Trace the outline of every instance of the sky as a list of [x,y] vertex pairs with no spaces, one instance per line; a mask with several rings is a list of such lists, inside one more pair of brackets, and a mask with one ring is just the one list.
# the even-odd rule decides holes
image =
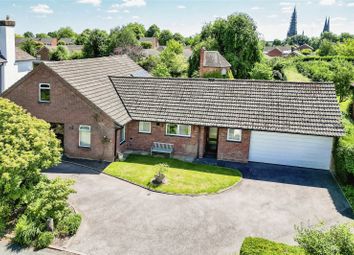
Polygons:
[[0,19],[4,19],[7,14],[16,21],[16,33],[21,34],[29,30],[35,33],[54,31],[61,27],[68,26],[72,27],[76,32],[80,32],[87,28],[97,28],[106,30],[132,22],[139,22],[148,27],[152,24],[156,24],[163,29],[169,29],[174,32],[178,32],[186,36],[198,33],[204,24],[219,18],[224,18],[235,12],[243,12],[249,14],[256,22],[258,31],[265,40],[285,39],[289,25],[290,17],[295,4],[298,12],[298,34],[303,32],[309,36],[317,36],[321,33],[326,16],[331,16],[331,31],[335,33],[348,32],[354,34],[354,0],[309,0],[287,1],[261,0],[130,0],[0,0]]

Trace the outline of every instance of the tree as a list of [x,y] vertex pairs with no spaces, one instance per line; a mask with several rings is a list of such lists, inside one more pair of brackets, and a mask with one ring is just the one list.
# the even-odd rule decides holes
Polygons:
[[274,39],[273,44],[272,42],[272,46],[281,46],[282,45],[282,41],[278,39]]
[[49,37],[54,38],[58,38],[58,36],[57,31],[51,31],[53,32],[49,32],[47,33]]
[[136,22],[132,23],[130,23],[125,26],[126,29],[129,29],[134,32],[136,39],[139,39],[145,36],[146,31],[144,25]]
[[323,39],[321,43],[318,50],[318,55],[323,56],[332,56],[336,55],[335,49],[335,45],[330,41],[326,39]]
[[45,38],[49,38],[49,36],[47,34],[43,33],[37,33],[35,37],[38,38],[42,39]]
[[117,55],[128,55],[133,61],[138,62],[144,57],[144,55],[142,51],[142,47],[140,46],[128,46],[126,47],[118,47],[114,49],[114,54]]
[[298,45],[309,44],[310,40],[310,38],[304,35],[296,35],[286,38],[285,43],[285,44],[294,45]]
[[169,40],[173,39],[173,35],[171,31],[167,30],[162,30],[159,37],[159,44],[165,46]]
[[265,63],[256,63],[250,73],[250,77],[251,79],[262,80],[272,80],[273,76],[273,73],[272,68]]
[[108,51],[107,52],[109,39],[107,32],[103,30],[95,29],[90,33],[88,40],[84,43],[83,51],[83,55],[86,57],[98,57],[107,55]]
[[89,29],[85,29],[82,33],[78,34],[78,36],[76,38],[75,44],[80,45],[84,45],[89,39],[90,33],[91,35],[91,30]]
[[29,54],[33,56],[36,56],[39,49],[40,49],[44,46],[43,43],[36,41],[32,39],[28,39],[20,44],[20,48],[25,51]]
[[343,42],[345,43],[337,43],[336,47],[335,45],[335,50],[338,55],[342,56],[353,57],[354,55],[354,38],[352,39],[347,39]]
[[50,53],[50,60],[54,61],[58,61],[67,60],[69,59],[69,53],[66,47],[61,45],[58,45],[55,50]]
[[159,37],[160,32],[160,28],[155,24],[154,24],[152,25],[151,25],[148,29],[145,34],[146,37]]
[[[262,53],[261,51],[260,42],[256,28],[255,22],[246,14],[240,13],[236,13],[227,17],[227,19],[219,19],[203,27],[201,35],[201,40],[206,40],[203,38],[209,38],[215,42],[216,42],[217,50],[229,61],[232,66],[233,73],[236,78],[248,78],[250,72],[255,64],[261,60]],[[208,47],[207,50],[211,50]]]
[[110,41],[109,46],[109,52],[113,52],[115,48],[121,47],[122,48],[133,46],[137,46],[139,43],[137,39],[135,34],[132,29],[126,26],[121,28],[119,27],[112,29],[109,38]]
[[170,76],[175,77],[180,77],[184,75],[186,73],[187,69],[187,62],[183,54],[183,46],[181,43],[174,40],[167,41],[167,45],[160,55],[160,60],[164,67],[166,67],[169,72]]
[[334,68],[333,75],[333,81],[335,85],[336,89],[337,96],[339,96],[339,101],[342,102],[346,97],[350,95],[351,85],[352,81],[354,78],[354,73],[353,75],[354,69],[352,65],[352,64],[345,60],[337,59],[332,62]]
[[152,71],[152,75],[155,77],[171,77],[170,73],[169,72],[168,67],[164,64],[163,63],[159,63]]
[[331,32],[325,32],[321,34],[321,41],[326,39],[327,40],[334,43],[338,42],[339,39],[337,35]]
[[349,33],[341,33],[339,37],[340,42],[344,42],[349,39],[354,39],[354,35]]
[[182,35],[179,33],[175,33],[173,36],[173,40],[183,43],[184,42],[184,38],[183,35]]
[[26,32],[22,35],[26,38],[34,38],[34,34],[32,32],[28,31]]
[[138,64],[147,71],[150,72],[160,63],[160,59],[159,56],[149,56],[140,60]]
[[74,39],[78,36],[77,35],[73,30],[71,27],[64,27],[60,28],[57,32],[57,36],[55,36],[59,39],[64,38],[70,38]]

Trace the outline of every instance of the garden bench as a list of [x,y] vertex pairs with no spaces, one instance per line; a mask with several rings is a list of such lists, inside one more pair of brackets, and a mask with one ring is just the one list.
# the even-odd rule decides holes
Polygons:
[[152,156],[153,152],[158,153],[165,153],[170,155],[170,158],[173,152],[173,149],[174,145],[172,144],[156,142],[153,142],[153,144],[151,148],[151,154]]

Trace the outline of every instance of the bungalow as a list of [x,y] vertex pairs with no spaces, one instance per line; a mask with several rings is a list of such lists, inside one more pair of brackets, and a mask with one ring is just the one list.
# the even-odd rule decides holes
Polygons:
[[142,69],[126,56],[109,57],[55,62],[44,62],[2,95],[7,98],[26,108],[30,113],[51,123],[63,140],[64,152],[71,157],[113,160],[123,153],[136,152],[149,153],[154,143],[167,143],[173,145],[173,156],[185,159],[212,157],[222,160],[242,162],[250,161],[322,169],[330,169],[333,138],[344,134],[340,119],[340,113],[333,84],[327,83],[300,83],[244,80],[182,79],[142,77],[136,76],[147,76]]

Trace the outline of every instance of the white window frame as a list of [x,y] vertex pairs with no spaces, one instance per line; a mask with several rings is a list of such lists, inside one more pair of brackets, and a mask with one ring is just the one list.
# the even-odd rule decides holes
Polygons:
[[[237,142],[241,142],[242,140],[242,129],[230,128],[228,128],[227,133],[227,141]],[[238,139],[234,139],[230,138],[230,131],[232,130],[236,130],[240,132],[240,138]]]
[[[79,128],[79,147],[84,148],[91,148],[91,126],[89,125],[80,125]],[[81,142],[81,128],[88,128],[88,130],[83,130],[84,133],[85,131],[89,132],[90,136],[88,137],[90,137],[89,146],[82,145]]]
[[[143,121],[139,121],[139,133],[142,133],[151,134],[151,122]],[[149,130],[147,131],[142,129],[144,124],[149,124]]]
[[[49,98],[51,93],[50,90],[51,92],[51,87],[49,83],[39,83],[39,102],[45,103],[49,103],[50,102],[50,98],[49,100],[42,100],[41,97],[41,93],[42,89],[45,90],[49,90]],[[42,84],[43,85],[49,86],[45,88],[42,88]]]
[[[191,125],[179,124],[170,123],[166,123],[165,134],[169,136],[174,136],[187,137],[191,137]],[[177,134],[174,134],[168,133],[168,126],[170,125],[177,125]],[[187,135],[180,134],[180,127],[181,125],[185,126],[189,126],[188,127],[189,134]]]
[[123,144],[126,140],[126,126],[124,125],[120,130],[120,144]]

